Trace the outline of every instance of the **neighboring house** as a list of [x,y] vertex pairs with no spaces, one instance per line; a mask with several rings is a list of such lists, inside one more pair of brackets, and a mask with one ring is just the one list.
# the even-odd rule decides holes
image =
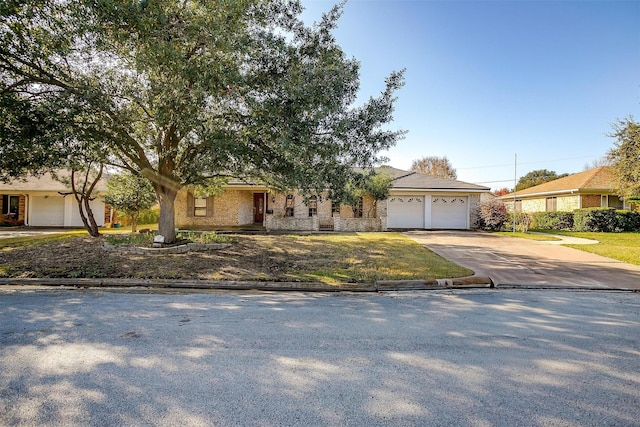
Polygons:
[[[9,183],[0,183],[0,223],[5,222],[23,224],[29,226],[64,227],[83,227],[78,206],[70,187],[54,179],[49,173],[36,177],[29,177],[24,180],[16,180]],[[98,226],[104,226],[105,222],[109,222],[109,212],[100,194],[106,192],[106,182],[101,180],[95,190],[94,199],[90,203]],[[59,174],[62,176],[69,176],[68,172]]]
[[602,166],[582,172],[577,173],[500,197],[505,203],[509,210],[513,210],[514,202],[516,211],[528,213],[558,211],[571,211],[582,208],[603,207],[612,207],[618,209],[629,209],[633,207],[618,197],[616,193],[611,167],[607,166]]
[[176,226],[182,228],[209,228],[257,224],[264,226],[269,230],[301,230],[369,231],[393,229],[467,229],[471,227],[472,207],[489,195],[489,188],[454,180],[441,179],[389,167],[376,168],[376,172],[389,174],[393,178],[389,199],[377,202],[367,195],[354,207],[333,202],[321,193],[306,200],[296,191],[283,194],[273,192],[264,186],[238,181],[231,181],[226,185],[223,193],[215,197],[197,198],[186,189],[180,191],[176,200],[175,214]]

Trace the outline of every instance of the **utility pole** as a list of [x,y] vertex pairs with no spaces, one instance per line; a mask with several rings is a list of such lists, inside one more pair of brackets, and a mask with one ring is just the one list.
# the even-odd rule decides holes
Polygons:
[[514,159],[514,192],[513,219],[513,231],[515,234],[516,230],[516,221],[517,217],[516,212],[516,195],[517,189],[516,191],[517,179],[517,154],[516,152]]

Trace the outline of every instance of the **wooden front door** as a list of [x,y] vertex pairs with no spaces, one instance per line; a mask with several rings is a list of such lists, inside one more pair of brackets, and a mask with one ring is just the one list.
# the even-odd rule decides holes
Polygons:
[[253,198],[254,223],[260,223],[260,224],[264,222],[264,211],[265,193],[254,193]]

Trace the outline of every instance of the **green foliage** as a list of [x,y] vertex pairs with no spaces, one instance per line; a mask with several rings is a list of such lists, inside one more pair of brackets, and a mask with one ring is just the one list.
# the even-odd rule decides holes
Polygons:
[[574,231],[595,232],[613,232],[617,231],[618,225],[616,214],[616,210],[613,208],[590,208],[586,209],[579,209],[574,212]]
[[341,6],[333,7],[315,26],[306,26],[300,17],[302,7],[298,0],[239,0],[220,2],[98,0],[90,2],[8,2],[0,7],[0,171],[12,176],[75,156],[76,147],[96,153],[101,161],[144,176],[151,181],[161,207],[159,230],[170,242],[175,236],[173,205],[178,190],[184,186],[204,184],[211,178],[228,176],[260,181],[273,188],[298,188],[307,191],[340,188],[352,177],[352,166],[370,167],[379,161],[378,153],[393,146],[404,134],[384,127],[392,120],[394,94],[403,84],[403,72],[391,72],[380,95],[355,106],[359,88],[359,61],[347,57],[332,35],[341,13]]
[[366,193],[373,197],[374,201],[379,201],[387,199],[389,196],[390,190],[392,183],[392,179],[389,175],[382,173],[375,173],[368,176],[365,180],[363,186]]
[[574,212],[569,212],[556,211],[554,212],[539,212],[531,214],[532,220],[531,228],[543,230],[572,230],[574,226]]
[[[157,224],[159,219],[159,209],[155,208],[151,208],[140,212],[137,218],[137,225],[148,224]],[[126,226],[131,225],[131,220],[127,215],[122,216],[118,215],[116,222],[120,223],[121,226]]]
[[131,221],[132,231],[135,232],[140,213],[152,207],[156,202],[155,192],[149,181],[142,177],[127,172],[120,174],[111,176],[107,184],[108,191],[105,197],[105,202],[116,209],[125,213]]
[[609,151],[608,155],[616,182],[619,196],[628,201],[640,201],[640,124],[631,117],[626,119],[618,121],[614,126],[614,131],[610,136],[616,139],[613,149]]
[[532,171],[521,177],[516,185],[516,191],[518,191],[558,179],[570,175],[566,173],[559,175],[554,171],[551,171],[544,169],[540,170],[536,170]]
[[[533,223],[533,216],[529,213],[517,212],[515,215],[515,228],[516,232],[527,233],[531,227]],[[506,231],[514,231],[514,213],[510,212],[507,220],[503,225],[502,229]]]
[[[225,243],[232,243],[233,239],[229,236],[217,234],[213,232],[181,231],[177,233],[177,240],[182,243],[198,243],[202,244]],[[131,233],[129,234],[116,234],[106,235],[106,241],[113,245],[132,246],[148,247],[152,245],[156,233]]]
[[616,228],[622,232],[640,231],[640,212],[627,210],[617,210],[616,213],[617,226]]
[[423,174],[439,178],[453,180],[457,179],[457,174],[456,170],[452,165],[447,157],[427,156],[413,161],[410,170]]

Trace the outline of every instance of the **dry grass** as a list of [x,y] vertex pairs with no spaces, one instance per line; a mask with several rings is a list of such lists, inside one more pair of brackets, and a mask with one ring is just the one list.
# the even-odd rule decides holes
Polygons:
[[466,276],[473,272],[448,261],[400,234],[394,233],[348,233],[343,234],[289,235],[234,235],[231,247],[218,251],[182,254],[157,254],[141,255],[106,252],[102,247],[103,240],[77,235],[42,237],[34,240],[9,243],[5,241],[0,249],[0,277],[93,277],[167,279],[277,281],[318,281],[328,283],[369,283],[375,280],[392,279],[428,279]]

